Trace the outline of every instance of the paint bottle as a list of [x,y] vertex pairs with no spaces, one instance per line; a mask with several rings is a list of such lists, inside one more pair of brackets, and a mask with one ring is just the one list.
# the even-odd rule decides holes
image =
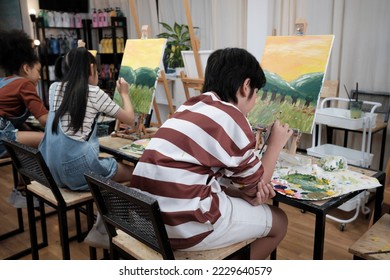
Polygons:
[[59,48],[59,52],[62,56],[65,52],[65,48],[62,36],[60,33],[57,38]]
[[65,12],[63,13],[62,14],[62,24],[64,28],[69,28],[70,26],[70,20],[69,13]]
[[113,25],[112,24],[112,17],[116,17],[117,15],[116,16],[116,11],[112,8],[110,8],[109,11],[109,16],[108,14],[109,18],[109,26]]
[[92,18],[92,27],[96,28],[99,27],[99,19],[97,11],[96,13],[96,8],[93,9]]
[[81,14],[77,13],[74,14],[75,24],[75,28],[82,28],[82,21]]
[[59,43],[57,39],[52,36],[54,35],[51,35],[50,42],[51,53],[54,54],[59,54],[60,52]]
[[70,28],[74,28],[75,26],[74,18],[74,14],[72,13],[68,13],[69,19],[69,26]]
[[106,9],[104,9],[103,13],[102,11],[103,19],[102,17],[103,21],[102,26],[105,27],[109,26],[108,25],[108,14]]
[[98,25],[99,27],[103,27],[103,17],[104,17],[103,13],[101,9],[99,9],[98,12]]
[[52,11],[48,11],[47,14],[47,19],[48,27],[55,27],[54,14]]
[[62,18],[62,14],[60,12],[56,12],[55,10],[54,15],[55,27],[63,27]]

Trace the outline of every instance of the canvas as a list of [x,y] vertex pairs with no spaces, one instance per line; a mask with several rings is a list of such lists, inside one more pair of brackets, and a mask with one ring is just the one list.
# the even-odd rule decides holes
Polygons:
[[[192,78],[197,78],[199,77],[197,69],[195,60],[194,53],[193,51],[181,51],[182,59],[183,57],[184,66],[187,77]],[[213,51],[214,50],[201,50],[199,51],[198,51],[202,66],[203,73],[203,77],[204,76],[208,58]]]
[[[166,39],[127,39],[119,73],[119,77],[123,77],[130,85],[129,90],[130,97],[135,113],[140,114],[149,114],[152,106],[156,86],[159,73],[162,63],[162,59],[166,43]],[[122,106],[122,101],[118,91],[116,89],[113,100],[121,106]]]
[[297,131],[311,134],[314,124],[315,114],[332,47],[334,35],[315,35],[313,36],[271,36],[267,37],[261,64],[266,76],[267,81],[265,87],[257,93],[257,98],[255,106],[248,115],[249,122],[255,127],[265,127],[271,124],[275,119],[279,119],[283,123],[288,123],[290,127]]

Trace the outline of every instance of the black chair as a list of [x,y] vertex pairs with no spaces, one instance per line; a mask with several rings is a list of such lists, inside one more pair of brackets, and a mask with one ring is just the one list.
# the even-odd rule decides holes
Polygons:
[[[5,145],[18,171],[22,175],[24,182],[31,182],[26,185],[27,210],[29,222],[32,257],[34,259],[39,259],[36,225],[36,217],[34,213],[33,196],[39,200],[42,212],[41,217],[41,222],[45,223],[44,203],[55,209],[57,211],[62,252],[63,259],[70,259],[70,253],[69,242],[77,237],[78,242],[82,242],[86,234],[92,227],[94,222],[93,199],[91,192],[76,192],[63,188],[59,188],[55,182],[39,150],[14,141],[4,140]],[[74,209],[75,214],[77,236],[69,237],[68,229],[67,212]],[[88,230],[82,233],[81,225],[80,212],[86,213]],[[96,259],[96,248],[90,248],[90,255],[91,259]]]
[[161,215],[159,206],[157,200],[136,189],[130,188],[98,175],[88,172],[85,176],[95,200],[96,205],[107,229],[110,239],[110,252],[112,260],[121,257],[127,259],[140,259],[144,260],[165,259],[197,259],[201,260],[224,259],[229,257],[236,253],[249,252],[248,248],[253,239],[241,242],[224,248],[211,250],[187,252],[188,251],[173,251],[171,247]]
[[[374,113],[378,115],[377,118],[375,128],[371,130],[372,135],[382,131],[381,146],[380,156],[379,163],[379,170],[383,170],[384,164],[384,158],[386,142],[387,130],[390,113],[390,92],[361,91],[356,92],[356,90],[352,90],[351,95],[352,99],[357,99],[363,101],[367,101],[378,102],[383,105],[376,109]],[[348,136],[349,132],[362,133],[362,130],[354,130],[344,129],[328,126],[327,127],[327,142],[332,144],[333,140],[333,130],[340,130],[344,131],[344,141],[343,146],[347,147],[348,140]],[[372,106],[363,104],[362,111],[366,112],[370,112]],[[370,150],[372,150],[372,140],[371,145]]]
[[[24,227],[24,220],[23,215],[22,208],[16,208],[17,224],[17,228],[11,230],[1,234],[0,237],[0,241],[13,237],[19,234],[24,232],[25,228]],[[14,188],[16,188],[18,184],[18,172],[10,156],[0,159],[0,167],[6,166],[8,165],[12,165],[12,171],[14,184]],[[31,247],[29,247],[13,254],[5,258],[7,260],[15,260],[25,256],[31,253]],[[40,248],[46,247],[48,243],[47,242],[47,237],[46,224],[41,222],[42,239],[43,241],[37,246]]]

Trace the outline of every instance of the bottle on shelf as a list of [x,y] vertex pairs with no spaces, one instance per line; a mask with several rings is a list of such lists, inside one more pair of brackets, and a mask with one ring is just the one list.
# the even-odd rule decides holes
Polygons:
[[55,27],[54,14],[52,11],[48,11],[47,14],[47,23],[48,25],[46,26],[51,27]]
[[47,11],[45,10],[40,10],[38,16],[42,18],[43,20],[43,25],[44,27],[48,27],[47,15]]
[[98,27],[103,27],[103,17],[104,17],[103,13],[101,9],[98,9],[98,19],[99,19],[98,23]]
[[102,22],[103,27],[105,27],[109,26],[108,23],[108,16],[107,9],[104,9],[103,12],[103,24]]
[[94,8],[92,14],[92,27],[95,28],[99,27],[99,18],[98,14],[96,10],[96,8]]
[[50,46],[51,54],[53,54],[58,55],[60,52],[59,43],[57,39],[52,35],[50,35]]
[[[116,13],[117,17],[123,17],[123,14],[120,8],[118,7],[116,7]],[[122,26],[122,22],[116,22],[116,24],[114,25],[121,26]]]
[[82,18],[80,13],[76,13],[74,14],[75,24],[75,28],[82,28]]
[[71,48],[73,49],[78,47],[78,39],[76,35],[73,35],[73,38],[71,44]]
[[116,17],[116,11],[111,7],[110,9],[109,7],[108,16],[108,25],[111,26],[112,22],[111,24],[111,19],[112,17]]
[[68,13],[69,19],[69,26],[70,28],[74,28],[75,27],[75,23],[74,14],[72,13]]
[[59,54],[63,55],[65,52],[64,44],[63,39],[61,34],[59,34],[58,33],[57,38],[59,49]]
[[54,13],[54,17],[55,27],[63,28],[61,27],[63,27],[62,18],[62,13],[60,12],[55,11]]
[[70,26],[70,20],[69,13],[65,12],[63,13],[62,14],[62,26],[65,28],[69,28]]

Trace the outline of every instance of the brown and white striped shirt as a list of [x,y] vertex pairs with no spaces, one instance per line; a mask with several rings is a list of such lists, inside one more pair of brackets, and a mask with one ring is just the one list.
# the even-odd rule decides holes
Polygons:
[[225,187],[236,187],[243,191],[256,187],[263,173],[261,162],[254,150],[255,144],[255,137],[248,121],[238,108],[231,104],[220,100],[214,93],[208,92],[189,100],[179,108],[172,118],[166,121],[151,140],[148,146],[134,170],[131,186],[143,190],[158,200],[170,241],[173,249],[181,249],[191,247],[198,243],[213,231],[213,225],[226,210],[227,197],[224,191]]

